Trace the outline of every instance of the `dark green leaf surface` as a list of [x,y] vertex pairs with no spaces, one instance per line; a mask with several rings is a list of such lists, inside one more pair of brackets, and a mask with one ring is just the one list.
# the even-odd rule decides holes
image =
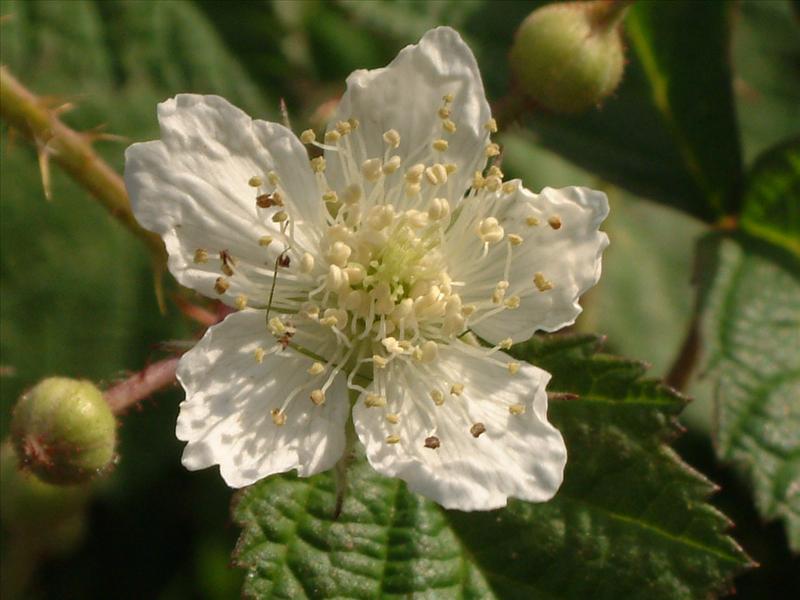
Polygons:
[[782,144],[765,153],[756,163],[750,176],[749,183],[745,196],[741,222],[743,228],[753,234],[788,250],[800,260],[800,136]]
[[706,239],[699,249],[704,271],[709,274],[702,287],[701,323],[707,374],[713,381],[717,410],[717,450],[721,458],[736,463],[754,488],[756,504],[764,518],[781,518],[786,525],[791,548],[800,552],[800,263],[792,256],[761,241],[746,237],[728,238],[713,236]]
[[565,435],[570,456],[563,488],[552,502],[537,505],[514,501],[505,509],[483,513],[448,512],[408,491],[403,483],[379,477],[360,459],[352,469],[349,493],[340,519],[333,521],[334,485],[330,473],[303,480],[288,476],[272,477],[244,491],[234,507],[235,518],[244,528],[236,553],[237,563],[248,570],[245,593],[258,598],[399,598],[411,596],[425,598],[628,598],[667,599],[703,597],[728,586],[730,577],[749,563],[745,555],[726,534],[727,519],[704,501],[714,486],[679,460],[665,444],[678,431],[673,419],[685,401],[656,382],[641,379],[645,368],[639,363],[593,353],[598,339],[588,336],[534,341],[520,352],[554,374],[551,390],[578,393],[581,398],[552,401],[549,415]]

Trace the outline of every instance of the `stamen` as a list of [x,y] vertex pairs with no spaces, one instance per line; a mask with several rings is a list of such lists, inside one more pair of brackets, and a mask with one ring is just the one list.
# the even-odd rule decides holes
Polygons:
[[399,133],[394,129],[390,129],[383,134],[383,139],[386,144],[393,148],[397,148],[400,144],[401,137]]
[[508,362],[507,367],[509,374],[513,375],[519,372],[520,368],[520,363],[516,362]]
[[225,293],[229,289],[230,285],[228,281],[223,277],[219,277],[215,280],[214,288],[217,293],[221,295]]
[[311,144],[316,140],[316,136],[315,132],[311,129],[307,129],[302,132],[300,136],[300,139],[303,144]]
[[266,235],[261,237],[260,237],[258,242],[260,246],[265,247],[269,245],[273,240],[272,236]]
[[261,347],[257,347],[254,352],[256,362],[259,364],[263,363],[263,361],[266,355],[266,351],[262,348]]
[[326,161],[323,156],[314,157],[310,162],[312,170],[316,173],[323,173],[326,169]]
[[496,133],[498,130],[497,122],[494,118],[490,118],[484,126],[490,133]]
[[521,245],[523,241],[522,237],[516,234],[508,234],[507,237],[508,240],[512,246],[517,246]]
[[369,393],[366,397],[364,402],[367,407],[372,408],[380,408],[386,406],[386,400],[383,396],[373,393]]
[[319,406],[325,403],[325,393],[320,389],[314,389],[310,394],[310,399],[315,405]]
[[548,223],[551,227],[552,229],[556,230],[560,229],[562,225],[562,221],[558,215],[553,215],[548,219]]
[[461,396],[464,390],[464,384],[460,383],[455,383],[451,386],[450,393],[452,395],[457,396]]
[[272,221],[276,223],[282,223],[288,220],[288,214],[284,211],[277,211],[272,217]]
[[263,183],[261,177],[257,176],[252,176],[248,181],[248,185],[251,187],[257,188],[261,186]]
[[236,297],[234,302],[235,306],[238,310],[244,310],[247,306],[247,296],[243,294],[236,295]]
[[425,438],[424,447],[431,449],[438,449],[440,446],[440,441],[438,437],[434,436],[429,437]]
[[553,288],[553,283],[545,278],[542,272],[535,272],[533,282],[536,287],[540,292],[544,292],[549,290]]
[[325,366],[319,362],[315,362],[307,369],[307,373],[314,376],[318,375],[325,371]]
[[510,414],[517,416],[524,414],[525,410],[525,406],[522,404],[511,404],[508,408]]
[[300,272],[307,274],[313,270],[315,261],[313,256],[307,252],[302,255],[300,262]]
[[199,248],[195,250],[194,259],[194,263],[199,264],[204,264],[208,262],[208,253],[204,248]]
[[385,417],[387,421],[391,424],[398,424],[400,420],[400,419],[399,415],[390,413],[385,416]]
[[526,218],[526,224],[531,227],[536,226],[540,223],[540,219],[534,216],[530,216]]
[[275,425],[280,427],[284,425],[286,421],[286,414],[282,410],[278,409],[273,409],[271,412],[271,416],[273,421]]
[[506,349],[506,350],[511,348],[513,344],[513,340],[509,337],[502,340],[498,343],[498,347],[502,349]]
[[500,155],[500,148],[498,144],[494,143],[491,143],[486,146],[485,155],[490,158]]
[[337,144],[341,137],[341,135],[338,131],[334,130],[330,130],[325,134],[324,138],[325,144],[333,145]]
[[374,182],[378,181],[382,174],[382,163],[380,159],[376,158],[364,160],[361,168],[362,174],[367,181]]
[[382,167],[383,172],[388,175],[393,173],[397,171],[401,165],[402,161],[400,157],[395,155],[390,158]]
[[482,422],[477,422],[471,426],[470,431],[473,437],[477,438],[487,430]]
[[396,444],[400,442],[400,436],[395,434],[392,434],[386,437],[386,443],[391,444]]
[[445,400],[444,395],[442,391],[438,389],[433,389],[435,390],[431,390],[430,395],[435,405],[439,406],[443,405]]
[[440,152],[443,152],[447,150],[449,145],[447,140],[441,139],[436,139],[432,144],[433,149]]

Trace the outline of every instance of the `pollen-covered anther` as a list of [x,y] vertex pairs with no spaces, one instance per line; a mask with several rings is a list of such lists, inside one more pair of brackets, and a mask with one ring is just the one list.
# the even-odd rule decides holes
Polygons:
[[480,171],[476,171],[473,176],[472,183],[472,187],[476,190],[482,189],[485,185],[485,179],[483,175]]
[[480,422],[477,422],[470,427],[470,432],[473,437],[477,438],[487,430],[484,424]]
[[467,317],[468,317],[474,313],[477,309],[477,307],[473,304],[470,304],[462,306],[461,312],[462,316]]
[[271,244],[273,240],[272,236],[266,235],[265,236],[261,236],[258,241],[259,246],[265,247],[270,245]]
[[276,223],[282,223],[288,220],[288,214],[284,211],[278,211],[272,216],[271,220]]
[[273,336],[277,337],[282,335],[288,331],[286,325],[280,317],[272,317],[268,323],[268,327]]
[[325,366],[320,362],[315,362],[307,369],[307,373],[313,376],[319,375],[325,371]]
[[476,228],[476,233],[483,243],[491,244],[496,243],[503,239],[505,233],[503,227],[499,225],[499,223],[497,219],[493,217],[487,217],[479,222]]
[[223,274],[229,277],[233,276],[234,272],[235,261],[234,259],[228,250],[221,250],[219,253],[221,264],[221,270]]
[[420,182],[425,171],[425,167],[422,163],[417,163],[406,170],[405,176],[405,180],[409,183],[418,183]]
[[347,277],[343,270],[338,266],[332,263],[329,267],[328,273],[326,277],[325,286],[330,292],[338,293],[342,288],[348,284]]
[[520,363],[516,362],[509,362],[508,364],[507,362],[507,367],[509,374],[513,375],[518,373],[520,369]]
[[343,197],[344,202],[349,205],[353,205],[357,203],[362,199],[363,191],[360,185],[356,183],[352,184],[348,185],[344,192]]
[[498,282],[492,294],[491,300],[495,304],[500,304],[503,300],[505,296],[506,291],[510,285],[507,281],[503,280]]
[[336,130],[341,136],[345,136],[351,133],[353,128],[351,123],[348,121],[338,121],[336,125]]
[[342,329],[347,325],[348,320],[348,316],[346,311],[342,309],[329,308],[324,311],[322,320],[320,318],[320,323],[325,326],[330,326]]
[[561,228],[562,224],[561,218],[557,215],[552,216],[548,218],[548,223],[552,229],[557,230]]
[[459,396],[463,393],[465,385],[461,383],[455,383],[451,386],[450,393],[450,394],[455,396]]
[[491,143],[487,145],[485,151],[485,155],[490,158],[500,155],[500,146],[496,143]]
[[392,413],[390,413],[385,416],[387,422],[391,424],[398,424],[400,420],[400,416],[396,414]]
[[375,158],[365,160],[362,164],[361,169],[362,174],[367,181],[374,182],[378,181],[382,175],[382,163],[381,159]]
[[300,139],[303,144],[309,144],[313,143],[316,139],[316,133],[311,129],[306,129],[300,134]]
[[338,195],[334,190],[329,190],[324,192],[322,196],[322,200],[327,203],[334,203],[338,201]]
[[351,125],[351,130],[353,131],[359,128],[360,124],[360,122],[357,118],[351,117],[347,119],[347,122]]
[[271,413],[271,417],[273,422],[276,426],[283,426],[286,422],[286,414],[282,410],[278,409],[272,409]]
[[386,437],[386,443],[389,444],[396,444],[400,442],[400,436],[396,434],[391,434]]
[[372,356],[372,360],[374,367],[380,369],[385,368],[389,361],[385,357],[376,354]]
[[387,351],[391,354],[400,354],[404,352],[404,349],[400,345],[397,339],[393,337],[385,337],[381,342]]
[[333,145],[337,144],[341,138],[341,134],[335,130],[327,131],[324,137],[325,144]]
[[485,189],[490,192],[494,193],[499,191],[502,187],[502,179],[499,177],[493,175],[489,175],[485,180],[484,185]]
[[218,277],[215,282],[214,287],[215,291],[220,295],[225,293],[229,289],[230,285],[228,281],[223,277]]
[[507,238],[509,242],[512,246],[517,246],[521,245],[523,241],[524,241],[522,237],[516,234],[509,234],[508,233]]
[[436,186],[440,186],[447,183],[448,176],[446,168],[442,164],[436,163],[430,167],[426,168],[424,172],[425,176],[429,183]]
[[310,394],[310,399],[315,405],[319,406],[325,403],[325,393],[320,389],[314,389]]
[[301,256],[299,267],[301,273],[309,274],[314,268],[315,261],[314,256],[307,252]]
[[434,449],[438,449],[441,445],[439,437],[434,436],[430,436],[424,439],[424,448]]
[[542,272],[535,272],[533,280],[534,284],[539,291],[542,292],[547,291],[553,288],[553,283],[545,278]]
[[524,414],[525,410],[525,405],[517,403],[509,406],[508,410],[510,414],[517,416]]
[[507,195],[511,195],[515,193],[518,189],[519,185],[517,181],[509,181],[511,182],[506,182],[502,185],[502,189],[503,193]]
[[208,262],[208,258],[209,256],[207,251],[203,248],[199,248],[195,250],[195,251],[193,260],[195,264],[204,264]]
[[445,399],[444,395],[442,391],[438,389],[433,389],[435,390],[431,390],[430,395],[435,405],[440,406],[444,404]]
[[402,159],[398,156],[393,156],[383,165],[382,170],[384,174],[389,175],[394,173],[398,170],[402,163]]
[[512,310],[519,308],[521,301],[520,296],[514,295],[505,300],[504,304],[507,308]]
[[371,208],[368,212],[366,218],[367,225],[372,229],[376,231],[380,231],[390,225],[394,219],[394,209],[392,205],[378,205]]
[[383,396],[376,394],[372,393],[368,393],[365,398],[364,403],[369,408],[380,408],[386,406],[386,400]]
[[490,133],[497,133],[498,129],[497,123],[495,118],[490,118],[486,123],[484,126]]
[[429,220],[435,221],[447,218],[450,214],[450,204],[446,198],[433,198],[429,204],[428,213]]
[[255,359],[258,364],[264,363],[263,362],[263,361],[266,355],[266,351],[262,348],[261,347],[257,347],[254,352]]
[[425,227],[428,223],[428,216],[426,212],[418,211],[420,210],[411,209],[405,212],[404,217],[407,223],[414,229],[419,229]]
[[421,362],[428,363],[433,362],[438,356],[438,344],[432,340],[428,340],[421,346],[419,358]]
[[540,219],[538,217],[534,216],[530,216],[526,218],[526,224],[530,227],[536,226],[540,223]]
[[247,296],[243,294],[238,294],[236,297],[234,302],[235,306],[238,310],[243,310],[247,307],[248,301]]
[[316,173],[321,173],[325,171],[326,167],[326,161],[323,156],[319,156],[311,159],[310,163],[312,170]]
[[449,107],[447,106],[442,106],[437,112],[439,118],[444,120],[449,118],[451,115],[451,111]]
[[395,129],[391,129],[384,132],[383,137],[384,142],[388,145],[393,148],[397,148],[400,144],[401,138],[399,133]]
[[273,187],[278,185],[280,181],[280,178],[276,171],[269,171],[267,174],[267,179],[270,185],[274,186]]
[[448,141],[443,139],[436,139],[432,144],[432,148],[437,151],[442,152],[446,151],[448,149],[449,145]]
[[326,253],[325,256],[329,263],[342,268],[346,266],[348,260],[352,253],[352,248],[343,242],[335,241],[330,247]]
[[498,347],[506,350],[511,348],[513,344],[513,339],[509,337],[502,340],[498,343]]
[[263,182],[260,176],[252,176],[248,181],[248,185],[251,187],[257,188],[261,186]]
[[444,119],[442,122],[442,126],[443,130],[451,134],[457,132],[457,127],[454,121],[450,119]]
[[262,194],[256,197],[256,205],[260,208],[269,208],[275,206],[280,207],[284,206],[284,202],[282,197],[279,192],[275,192],[268,194]]

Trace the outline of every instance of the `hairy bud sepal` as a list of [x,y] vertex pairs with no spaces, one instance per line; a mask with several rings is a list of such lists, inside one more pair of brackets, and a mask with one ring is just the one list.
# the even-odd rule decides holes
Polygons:
[[100,390],[90,382],[57,377],[42,381],[22,396],[15,407],[11,425],[12,440],[21,464],[46,482],[56,484],[74,484],[86,482],[108,470],[114,461],[116,440],[116,421]]
[[559,113],[578,113],[598,105],[616,89],[622,77],[625,59],[620,26],[627,2],[602,0],[590,2],[572,2],[547,5],[532,12],[523,22],[517,32],[510,56],[511,66],[521,91],[549,110]]

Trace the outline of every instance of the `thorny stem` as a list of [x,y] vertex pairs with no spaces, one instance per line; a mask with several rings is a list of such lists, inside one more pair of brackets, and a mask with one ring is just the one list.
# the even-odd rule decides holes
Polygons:
[[157,391],[174,383],[179,357],[171,357],[151,364],[105,391],[104,396],[112,411],[116,414],[121,414],[140,401],[148,397]]
[[61,122],[54,111],[47,107],[46,103],[26,88],[10,74],[7,68],[0,66],[0,116],[11,126],[36,144],[45,178],[50,157],[78,183],[86,189],[120,222],[138,237],[145,242],[158,264],[163,264],[165,255],[163,244],[159,236],[147,231],[140,226],[133,215],[123,180],[93,149],[88,135],[75,131]]

